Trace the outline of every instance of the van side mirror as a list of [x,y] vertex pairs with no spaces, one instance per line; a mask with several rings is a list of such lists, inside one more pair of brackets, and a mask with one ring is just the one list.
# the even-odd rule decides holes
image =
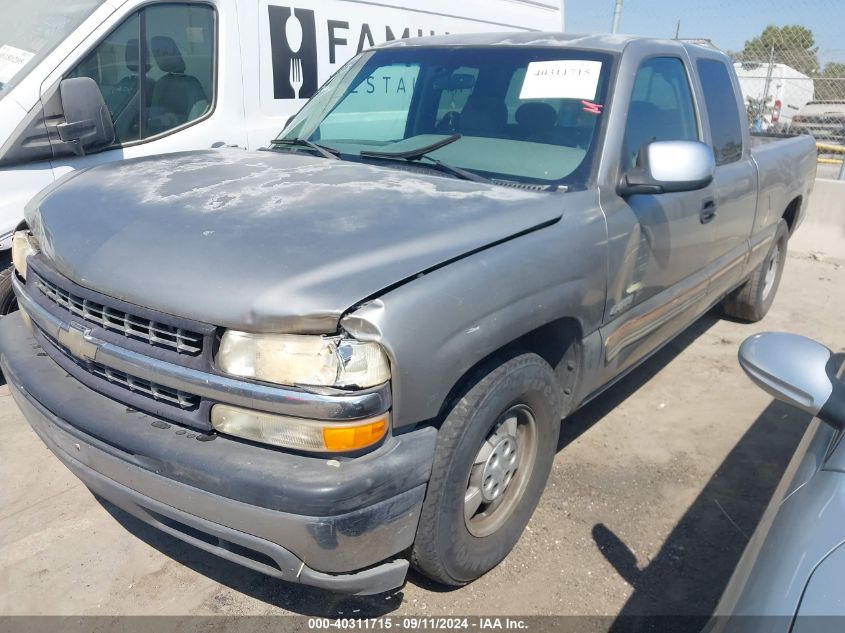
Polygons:
[[712,181],[715,170],[715,157],[711,147],[698,141],[654,141],[643,145],[638,153],[637,164],[633,169],[623,175],[617,191],[621,197],[639,194],[656,194],[699,190],[709,185]]
[[836,429],[845,429],[845,381],[836,373],[843,364],[842,355],[834,355],[829,349],[817,342],[802,336],[786,333],[762,333],[751,336],[742,343],[739,350],[739,362],[744,371],[757,385],[777,399],[819,418]]
[[60,84],[61,101],[65,122],[57,125],[56,129],[60,139],[69,146],[74,153],[81,156],[92,150],[101,149],[112,144],[116,138],[111,116],[100,91],[93,79],[86,77],[64,79]]

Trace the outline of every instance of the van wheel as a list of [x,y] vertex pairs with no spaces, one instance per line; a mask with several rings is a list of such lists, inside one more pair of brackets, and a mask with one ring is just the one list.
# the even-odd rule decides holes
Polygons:
[[12,286],[12,277],[14,273],[13,265],[8,267],[0,271],[0,315],[6,315],[18,309],[17,302]]
[[728,316],[751,322],[759,321],[767,314],[774,300],[782,275],[786,258],[789,233],[787,224],[784,220],[780,220],[774,240],[766,257],[745,283],[727,296],[723,303],[723,312]]
[[557,448],[562,401],[559,383],[553,369],[536,354],[521,354],[493,367],[489,365],[478,374],[478,378],[451,409],[439,432],[432,472],[411,557],[412,565],[425,575],[445,585],[459,586],[478,578],[501,562],[514,547],[533,513],[545,487]]

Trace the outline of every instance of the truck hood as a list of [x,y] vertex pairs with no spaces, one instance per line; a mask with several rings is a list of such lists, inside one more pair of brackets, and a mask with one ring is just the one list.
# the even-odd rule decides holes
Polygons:
[[59,272],[82,286],[128,302],[204,322],[250,330],[299,333],[336,331],[340,317],[352,306],[388,288],[460,256],[560,219],[562,204],[561,196],[470,182],[414,170],[377,166],[287,153],[211,150],[116,162],[73,174],[30,204],[26,217],[44,252]]

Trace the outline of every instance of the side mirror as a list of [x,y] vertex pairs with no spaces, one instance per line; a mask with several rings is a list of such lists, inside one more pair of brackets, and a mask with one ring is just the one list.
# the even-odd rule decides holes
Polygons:
[[711,147],[698,141],[656,141],[643,145],[639,151],[636,168],[623,175],[617,191],[622,196],[692,191],[701,189],[711,184],[715,170],[715,157]]
[[742,368],[757,385],[777,399],[819,418],[836,429],[845,428],[845,382],[836,375],[838,366],[843,365],[841,355],[834,355],[829,349],[817,342],[802,336],[786,333],[762,333],[751,336],[742,343],[739,350],[739,361]]
[[91,78],[85,77],[64,79],[60,84],[61,101],[65,122],[56,126],[60,140],[69,145],[74,153],[82,157],[86,152],[110,146],[114,141],[115,135],[112,119],[98,86]]

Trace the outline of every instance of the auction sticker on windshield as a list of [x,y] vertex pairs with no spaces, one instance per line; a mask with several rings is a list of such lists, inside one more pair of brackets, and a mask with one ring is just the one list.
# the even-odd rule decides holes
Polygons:
[[602,62],[585,60],[553,60],[529,63],[520,93],[519,99],[546,99],[553,98],[594,100],[596,96],[602,66]]
[[17,73],[34,55],[34,53],[5,44],[7,45],[0,46],[0,83],[8,83]]

